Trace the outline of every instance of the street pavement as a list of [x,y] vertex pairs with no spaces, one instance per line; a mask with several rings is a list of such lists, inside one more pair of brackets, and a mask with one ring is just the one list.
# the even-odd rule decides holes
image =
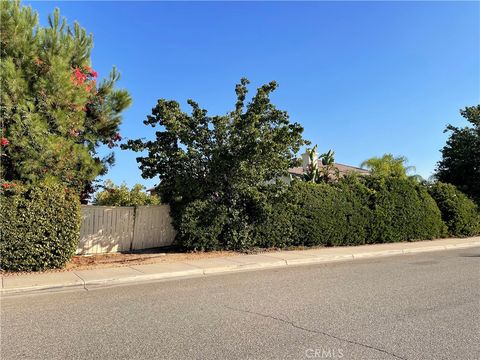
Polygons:
[[10,296],[1,298],[1,359],[289,359],[480,359],[480,248],[476,247],[343,262],[285,267],[183,279],[176,279],[87,290]]

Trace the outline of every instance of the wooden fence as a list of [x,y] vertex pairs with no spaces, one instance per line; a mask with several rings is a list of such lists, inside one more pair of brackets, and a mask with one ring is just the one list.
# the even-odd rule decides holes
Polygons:
[[86,205],[82,207],[82,219],[79,244],[77,250],[77,254],[92,254],[116,252],[144,249],[171,245],[175,237],[175,232],[171,224],[168,205],[159,205],[132,207],[123,207],[101,206]]

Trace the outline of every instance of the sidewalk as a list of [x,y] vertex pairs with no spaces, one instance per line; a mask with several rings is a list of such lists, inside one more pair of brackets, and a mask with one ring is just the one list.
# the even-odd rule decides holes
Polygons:
[[319,248],[303,250],[262,252],[254,255],[241,254],[227,257],[220,257],[180,262],[138,265],[109,268],[11,276],[2,277],[1,295],[47,291],[56,291],[72,289],[90,289],[113,285],[172,278],[203,276],[216,273],[222,273],[296,265],[322,263],[397,255],[406,255],[415,253],[480,246],[480,236],[460,239],[445,239],[404,243],[381,244],[346,247]]

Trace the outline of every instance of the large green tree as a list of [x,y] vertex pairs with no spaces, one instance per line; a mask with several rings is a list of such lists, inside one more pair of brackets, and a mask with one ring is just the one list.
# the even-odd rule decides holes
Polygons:
[[113,162],[113,152],[103,158],[97,153],[101,145],[112,147],[122,138],[118,132],[123,110],[132,102],[127,90],[114,89],[120,74],[114,68],[106,79],[97,82],[97,73],[91,66],[90,54],[93,46],[93,38],[76,22],[71,26],[67,25],[66,19],[61,17],[58,9],[48,18],[49,24],[46,28],[39,25],[38,14],[29,7],[22,6],[19,1],[1,1],[1,29],[0,69],[1,99],[0,105],[1,127],[1,160],[0,176],[4,184],[19,182],[33,183],[46,180],[61,183],[76,190],[85,197],[91,189],[93,180],[99,175],[104,174]]
[[437,166],[436,177],[443,182],[452,184],[480,204],[480,105],[467,107],[460,111],[461,115],[472,125],[462,128],[448,125],[445,131],[451,133],[446,144],[441,151],[442,157]]
[[187,101],[192,109],[191,115],[181,111],[179,102],[160,99],[143,124],[160,128],[155,134],[155,140],[130,140],[123,148],[138,151],[148,151],[146,155],[137,158],[144,178],[160,177],[158,190],[162,200],[171,204],[173,209],[181,208],[195,200],[206,201],[218,209],[223,208],[229,213],[225,215],[228,229],[223,231],[224,236],[234,238],[226,241],[235,243],[240,238],[248,238],[248,230],[261,208],[276,179],[287,174],[288,168],[297,162],[295,155],[306,142],[302,137],[303,128],[297,123],[291,123],[287,112],[277,109],[270,99],[270,95],[277,87],[276,81],[259,87],[250,102],[246,103],[248,79],[243,79],[236,87],[237,100],[233,110],[224,115],[211,116],[193,100]]

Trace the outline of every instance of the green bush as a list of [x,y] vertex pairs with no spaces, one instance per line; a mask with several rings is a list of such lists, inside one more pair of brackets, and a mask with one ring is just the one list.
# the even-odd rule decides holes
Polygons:
[[322,245],[327,246],[358,245],[368,243],[378,243],[430,239],[445,236],[446,228],[442,221],[440,212],[435,202],[424,188],[410,180],[390,178],[369,178],[347,177],[334,184],[294,183],[283,197],[273,203],[266,219],[257,226],[255,237],[257,246],[265,247],[312,246]]
[[158,196],[149,194],[144,191],[145,187],[140,184],[135,184],[130,190],[124,182],[120,185],[116,185],[110,180],[106,180],[103,186],[103,190],[96,193],[93,203],[94,205],[105,206],[132,206],[155,205],[160,204],[160,199]]
[[74,254],[79,240],[80,223],[81,219],[80,210],[80,203],[77,195],[60,185],[42,184],[37,186],[23,187],[18,186],[14,189],[4,191],[0,196],[0,269],[10,271],[38,271],[53,268],[63,267],[71,258]]
[[249,220],[248,215],[244,213],[237,207],[227,207],[212,200],[200,201],[202,200],[197,200],[173,212],[174,222],[177,232],[176,241],[185,249],[197,251],[210,250],[244,250],[249,249],[255,246],[253,242],[253,232],[254,226]]
[[223,248],[221,245],[220,239],[226,220],[226,209],[215,205],[212,201],[205,201],[197,200],[184,207],[181,211],[177,211],[179,214],[179,219],[177,222],[177,239],[180,245],[185,249],[198,251],[211,250],[215,250]]
[[291,192],[287,190],[287,192],[277,197],[271,198],[263,217],[258,221],[255,227],[253,236],[255,245],[261,248],[273,248],[271,247],[281,248],[288,247],[293,245],[293,231],[292,218],[294,211],[293,206],[290,201]]
[[222,196],[214,192],[208,200],[196,200],[189,203],[177,202],[171,205],[171,214],[174,226],[177,231],[176,242],[186,249],[193,250],[210,250],[215,249],[238,250],[246,250],[258,246],[255,242],[255,233],[259,222],[264,219],[269,207],[270,200],[286,188],[286,184],[267,184],[259,192],[256,188],[252,191],[247,187]]
[[409,179],[367,177],[365,181],[367,186],[372,192],[370,203],[372,214],[370,223],[369,221],[367,243],[377,243],[407,241],[438,238],[446,235],[446,227],[442,220],[440,211],[434,201],[423,186]]
[[369,225],[373,220],[373,213],[371,210],[371,204],[372,190],[366,186],[363,178],[354,175],[343,178],[335,184],[343,193],[349,206],[349,211],[346,212],[347,220],[348,232],[345,239],[345,245],[360,245],[368,242],[369,232]]
[[360,184],[352,184],[340,183],[336,185],[294,182],[285,195],[273,203],[266,219],[257,226],[255,237],[257,246],[264,247],[313,246],[321,245],[332,246],[362,244],[366,237],[366,226],[371,213],[362,200],[360,188],[365,191],[369,191]]
[[292,193],[293,214],[292,215],[292,241],[293,245],[313,246],[317,245],[334,246],[357,244],[363,243],[365,236],[365,223],[362,217],[361,209],[365,206],[356,200],[356,194],[341,188],[327,184],[298,183],[293,185],[291,189]]
[[282,248],[293,246],[338,246],[419,240],[437,238],[447,235],[447,229],[437,205],[425,187],[411,180],[388,177],[360,177],[350,176],[332,184],[319,184],[295,181],[284,192],[266,196],[267,200],[262,209],[256,212],[256,218],[243,222],[239,220],[248,218],[241,214],[237,214],[235,208],[220,206],[211,201],[195,201],[182,210],[177,227],[181,245],[188,249],[200,250],[221,249],[247,249],[253,247],[267,248],[272,247]]
[[447,224],[449,234],[453,236],[472,236],[480,233],[480,217],[478,209],[475,203],[464,194],[457,189],[454,185],[438,182],[428,186],[428,191],[436,202],[441,212],[443,221]]

